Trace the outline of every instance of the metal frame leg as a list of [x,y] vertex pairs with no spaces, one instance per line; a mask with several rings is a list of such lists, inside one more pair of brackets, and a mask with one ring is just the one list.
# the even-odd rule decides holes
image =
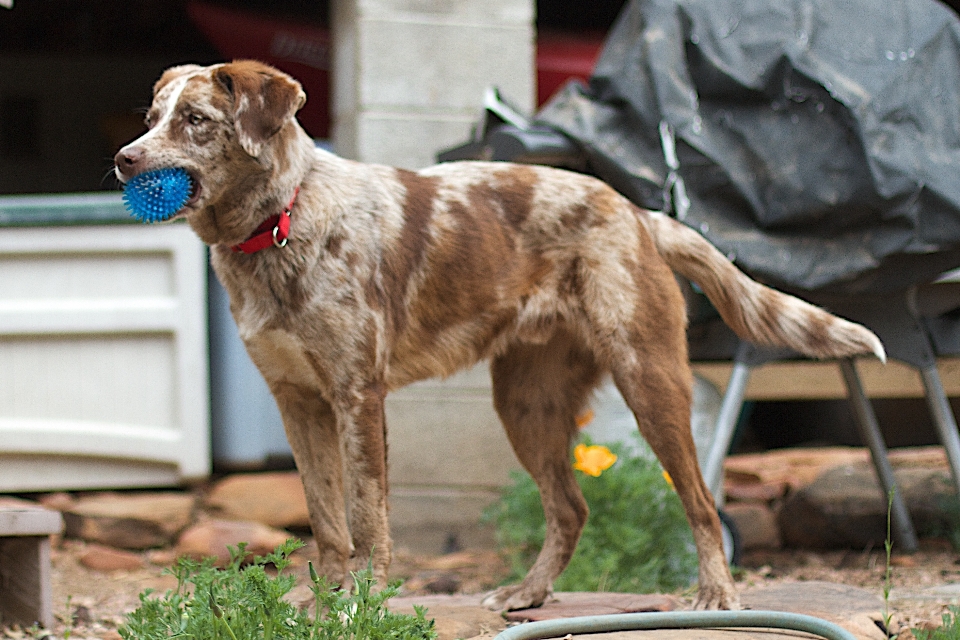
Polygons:
[[909,553],[917,550],[918,546],[917,538],[909,514],[895,480],[887,455],[887,449],[881,434],[876,416],[866,395],[852,359],[844,359],[839,362],[848,391],[848,395],[855,411],[857,427],[861,437],[870,450],[875,469],[885,496],[890,496],[892,491],[891,521],[894,539],[902,550]]
[[721,508],[724,502],[722,480],[723,463],[729,449],[740,414],[747,385],[753,367],[742,356],[745,352],[743,344],[738,351],[717,418],[710,448],[703,465],[704,480],[713,495],[716,506]]
[[925,390],[925,395],[941,442],[945,449],[955,486],[960,494],[960,433],[942,384],[936,364],[919,369]]

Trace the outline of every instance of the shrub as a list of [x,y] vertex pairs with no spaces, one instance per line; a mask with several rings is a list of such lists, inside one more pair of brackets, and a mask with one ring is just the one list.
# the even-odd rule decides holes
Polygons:
[[[226,569],[215,568],[211,559],[200,562],[181,557],[170,572],[177,578],[177,588],[158,598],[147,591],[140,594],[140,607],[128,615],[119,632],[123,640],[157,640],[173,638],[199,638],[215,640],[375,640],[412,639],[434,640],[436,636],[432,620],[426,620],[424,609],[416,609],[416,615],[395,614],[384,608],[384,602],[398,593],[398,586],[392,585],[375,594],[371,568],[354,574],[355,590],[354,595],[332,588],[310,568],[316,608],[313,616],[282,599],[295,585],[295,576],[282,574],[290,563],[289,554],[301,546],[301,542],[290,540],[265,557],[257,557],[249,566],[242,566],[246,555],[245,544],[231,550],[232,560]],[[266,569],[271,563],[277,568],[277,576],[272,576]]]
[[[610,447],[619,458],[613,466],[596,477],[577,472],[577,478],[590,510],[590,515],[577,548],[567,568],[554,583],[557,591],[608,591],[635,592],[672,591],[689,585],[696,574],[697,561],[691,532],[678,497],[666,479],[659,464],[653,459],[627,454],[625,447],[615,444]],[[527,473],[515,472],[512,476],[512,483],[503,490],[500,500],[486,511],[486,519],[495,522],[498,543],[511,568],[510,581],[519,580],[532,565],[544,541],[546,525],[536,485]]]

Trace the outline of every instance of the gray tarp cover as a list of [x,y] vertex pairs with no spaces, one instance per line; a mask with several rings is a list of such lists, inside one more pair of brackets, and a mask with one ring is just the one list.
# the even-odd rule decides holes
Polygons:
[[635,0],[626,5],[610,34],[589,86],[570,84],[538,113],[537,119],[568,134],[585,149],[592,170],[643,207],[661,208],[667,170],[658,127],[664,121],[674,129],[681,175],[692,203],[685,220],[753,275],[788,289],[846,293],[894,291],[930,279],[960,264],[960,24],[951,9],[930,0]]

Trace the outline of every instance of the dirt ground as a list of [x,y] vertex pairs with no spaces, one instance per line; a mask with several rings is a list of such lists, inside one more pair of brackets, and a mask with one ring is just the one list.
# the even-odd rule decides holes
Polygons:
[[[116,640],[120,637],[116,630],[126,613],[138,606],[138,595],[146,588],[161,592],[176,585],[171,577],[163,574],[163,565],[171,560],[169,551],[144,553],[145,567],[137,570],[106,573],[91,571],[78,562],[86,544],[73,540],[61,540],[53,548],[53,589],[54,607],[58,622],[53,632],[57,638]],[[802,550],[755,552],[745,555],[743,568],[735,574],[742,587],[795,581],[822,580],[862,587],[883,596],[886,563],[884,549],[817,552]],[[397,551],[390,577],[404,581],[404,593],[411,595],[439,593],[479,593],[496,586],[505,576],[504,565],[495,552],[464,551],[443,556],[423,556]],[[908,556],[894,556],[892,564],[892,583],[894,596],[938,585],[960,582],[960,556],[946,544],[936,541],[925,541],[918,553]],[[891,607],[900,625],[938,624],[946,606],[936,603],[894,599]],[[308,547],[297,553],[292,569],[301,574],[300,584],[306,582]],[[13,638],[30,636],[16,629],[7,628],[3,635]]]

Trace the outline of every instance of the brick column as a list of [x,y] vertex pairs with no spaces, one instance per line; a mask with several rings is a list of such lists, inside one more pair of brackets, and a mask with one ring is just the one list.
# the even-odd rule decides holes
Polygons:
[[534,101],[534,0],[334,0],[332,7],[334,46],[333,140],[336,151],[346,157],[416,169],[433,163],[437,150],[465,141],[480,111],[483,90],[492,84],[500,87],[504,96],[525,112],[531,111]]

